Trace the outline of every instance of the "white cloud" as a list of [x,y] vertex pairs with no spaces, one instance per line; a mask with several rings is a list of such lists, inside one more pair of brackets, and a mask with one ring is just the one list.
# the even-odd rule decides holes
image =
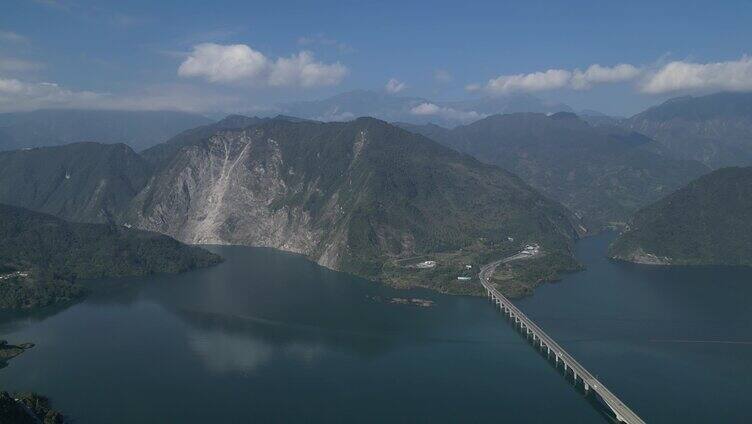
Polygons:
[[0,30],[0,41],[6,42],[17,43],[24,43],[29,42],[27,38],[15,32],[9,31]]
[[0,112],[19,111],[47,108],[115,109],[122,110],[176,110],[198,112],[222,110],[250,110],[257,106],[248,103],[247,96],[219,93],[207,88],[183,84],[173,84],[149,86],[133,92],[119,94],[73,90],[51,82],[32,82],[0,77]]
[[611,67],[605,67],[598,64],[589,66],[586,71],[575,70],[571,78],[571,86],[575,89],[587,89],[596,84],[621,82],[633,80],[641,74],[642,70],[630,64],[621,64]]
[[643,71],[639,68],[629,64],[621,64],[611,67],[602,66],[598,64],[593,64],[584,71],[577,69],[573,71],[561,69],[553,69],[525,74],[503,75],[489,80],[486,85],[472,84],[466,86],[466,91],[478,91],[482,89],[493,94],[506,94],[518,92],[531,92],[570,88],[578,90],[588,89],[597,84],[623,82],[633,80],[640,76]]
[[647,93],[656,94],[681,91],[723,90],[732,91],[752,91],[752,58],[745,56],[736,61],[717,62],[704,64],[680,61],[668,63],[646,78],[641,85],[641,90]]
[[489,80],[486,86],[486,90],[492,93],[499,94],[505,94],[515,92],[531,92],[557,89],[566,87],[571,79],[572,73],[568,71],[560,69],[551,69],[546,71],[526,74],[505,75]]
[[13,72],[32,71],[40,69],[44,66],[39,63],[13,58],[6,58],[0,57],[0,71],[9,72]]
[[434,80],[438,83],[448,83],[452,81],[453,77],[450,72],[444,69],[438,69],[434,71]]
[[16,79],[0,78],[0,110],[4,111],[19,110],[26,110],[47,107],[82,107],[93,103],[103,98],[103,94],[86,91],[75,91],[66,89],[54,83],[46,82],[26,82]]
[[407,86],[404,82],[401,82],[394,78],[392,78],[386,83],[385,87],[386,91],[391,94],[395,94],[400,92],[404,90]]
[[177,74],[183,77],[202,77],[211,82],[232,82],[240,80],[252,80],[258,78],[267,71],[270,62],[263,54],[250,48],[249,46],[241,44],[231,45],[222,45],[211,43],[205,43],[194,46],[192,53],[180,64]]
[[338,84],[348,73],[348,69],[339,63],[329,64],[315,61],[312,53],[303,51],[288,58],[281,57],[275,60],[269,59],[263,54],[244,44],[226,45],[204,43],[195,46],[190,54],[181,64],[177,74],[182,77],[201,77],[210,82],[227,83],[242,83],[259,86],[289,86],[312,87]]
[[465,87],[466,91],[471,92],[475,92],[479,91],[483,89],[483,87],[481,84],[473,83],[471,84],[467,84]]
[[482,118],[486,116],[474,111],[463,111],[448,107],[444,107],[431,103],[425,102],[413,107],[410,111],[410,113],[420,116],[434,116],[453,121],[468,122],[474,121]]
[[304,51],[292,56],[289,58],[279,58],[271,67],[269,78],[269,85],[276,86],[297,86],[308,87],[336,85],[346,76],[348,72],[347,68],[338,63],[332,64],[326,64],[315,61],[313,55],[309,52]]

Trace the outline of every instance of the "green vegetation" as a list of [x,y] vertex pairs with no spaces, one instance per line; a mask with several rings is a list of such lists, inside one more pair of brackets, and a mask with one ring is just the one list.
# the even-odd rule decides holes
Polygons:
[[[0,201],[82,222],[120,223],[157,230],[184,240],[214,240],[220,242],[277,247],[300,252],[329,267],[399,286],[422,286],[455,293],[478,292],[477,288],[457,280],[455,268],[501,257],[511,249],[519,249],[523,242],[540,243],[547,251],[571,257],[571,247],[581,228],[579,220],[557,202],[549,200],[513,174],[372,117],[344,123],[325,123],[284,118],[263,119],[232,116],[217,123],[184,132],[169,142],[138,155],[125,146],[82,143],[59,147],[0,153],[0,188]],[[179,271],[191,267],[180,254],[172,255],[176,241],[114,225],[89,227],[78,224],[45,224],[43,234],[28,231],[14,242],[14,248],[0,247],[1,258],[16,269],[32,271],[35,278],[73,282],[81,278]],[[394,265],[395,261],[421,255],[438,255],[446,260],[430,273],[414,274],[413,269]],[[69,237],[67,229],[74,227],[79,237]],[[232,167],[215,166],[232,160]],[[220,176],[219,168],[233,174]]]
[[128,207],[133,197],[147,183],[150,173],[149,163],[124,144],[75,143],[69,145],[8,152],[0,152],[0,203],[26,208],[54,215],[71,221],[100,223],[111,222]]
[[38,280],[33,277],[28,278],[14,278],[5,280],[0,283],[0,309],[33,309],[55,305],[70,303],[82,297],[86,294],[86,290],[80,285],[63,280],[56,279],[51,281],[47,280]]
[[534,289],[541,284],[559,280],[561,272],[574,272],[582,269],[581,265],[568,256],[557,253],[548,254],[544,252],[542,256],[536,258],[517,260],[499,266],[493,276],[493,282],[502,294],[510,298],[518,298],[531,295]]
[[[393,287],[402,288],[421,287],[433,289],[444,293],[462,295],[483,295],[483,289],[478,279],[480,267],[501,257],[512,255],[519,250],[516,243],[501,244],[492,246],[479,242],[462,250],[440,253],[429,254],[405,259],[394,259],[387,261],[382,270],[380,276],[382,280]],[[417,263],[430,260],[436,263],[432,268],[418,268]],[[470,277],[470,280],[458,280],[458,277]]]
[[485,162],[497,165],[514,173],[551,198],[561,202],[581,217],[589,229],[598,231],[614,222],[624,222],[635,211],[708,171],[701,163],[671,159],[653,152],[656,143],[644,136],[612,126],[593,127],[573,114],[563,112],[548,116],[543,114],[523,113],[491,116],[468,125],[442,131],[436,126],[411,126],[409,130],[420,132],[458,150],[468,153]]
[[83,295],[85,291],[75,283],[79,279],[173,273],[209,266],[220,261],[218,256],[199,248],[184,245],[167,236],[113,225],[72,223],[48,215],[0,204],[0,307],[11,309],[33,308],[71,301]]
[[636,213],[628,228],[610,247],[610,256],[628,261],[677,265],[708,265],[715,264],[752,266],[752,167],[739,168],[724,168],[695,180],[687,186]]
[[65,417],[60,413],[54,410],[49,399],[40,395],[33,393],[18,393],[10,394],[2,390],[0,393],[0,422],[11,424],[61,424],[66,422]]
[[[277,201],[279,205],[303,207],[323,227],[325,234],[345,234],[347,248],[341,256],[340,269],[398,286],[421,286],[454,293],[478,293],[477,289],[456,280],[456,265],[480,264],[487,259],[499,257],[524,241],[537,242],[552,250],[571,257],[570,247],[578,235],[574,227],[577,220],[563,207],[545,198],[515,176],[496,167],[486,165],[423,137],[371,118],[361,118],[351,123],[327,124],[277,120],[255,127],[279,144],[282,154],[287,186],[297,187],[315,184],[317,189],[293,192]],[[415,274],[413,269],[394,264],[396,260],[428,254],[445,259],[442,265],[428,273]],[[334,198],[341,217],[332,221],[328,208]],[[509,237],[517,241],[516,245],[509,246]]]

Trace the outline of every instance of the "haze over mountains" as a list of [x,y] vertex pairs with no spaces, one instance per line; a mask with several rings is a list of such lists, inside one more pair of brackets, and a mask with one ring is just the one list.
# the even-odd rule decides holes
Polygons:
[[657,147],[657,143],[641,134],[612,126],[592,126],[571,113],[562,112],[548,116],[537,113],[525,113],[491,116],[468,125],[449,130],[433,125],[405,127],[413,131],[420,132],[460,151],[466,152],[487,163],[495,164],[518,175],[550,197],[561,202],[582,217],[592,230],[598,230],[609,223],[626,221],[633,212],[680,187],[709,169],[697,162],[671,159],[653,152]]
[[700,161],[713,168],[728,166],[742,166],[752,164],[752,93],[717,93],[709,95],[696,97],[689,96],[672,99],[660,105],[651,108],[620,123],[625,127],[645,134],[659,142],[664,154],[681,159],[692,159]]
[[450,127],[471,122],[489,115],[522,112],[554,113],[561,111],[572,111],[570,107],[562,103],[547,101],[528,94],[513,94],[459,101],[439,101],[416,97],[409,97],[377,91],[355,90],[320,100],[289,103],[280,105],[283,114],[321,121],[345,121],[364,116],[369,116],[391,122],[403,122],[419,124],[432,123]]
[[173,111],[133,111],[58,109],[49,109],[26,112],[0,113],[0,150],[12,150],[24,148],[59,145],[77,142],[95,141],[101,143],[124,143],[130,145],[134,150],[139,151],[166,140],[181,131],[212,122],[212,120],[197,114]]

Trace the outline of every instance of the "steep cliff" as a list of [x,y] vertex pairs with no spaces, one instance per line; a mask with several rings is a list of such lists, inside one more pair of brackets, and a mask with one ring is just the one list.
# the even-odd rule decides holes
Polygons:
[[385,265],[393,260],[432,253],[472,250],[485,254],[517,246],[524,241],[541,242],[554,252],[569,256],[569,245],[576,236],[572,218],[562,206],[549,201],[512,174],[441,146],[426,138],[368,117],[345,123],[293,122],[279,118],[243,128],[220,130],[212,135],[186,143],[169,158],[136,198],[127,219],[139,227],[168,234],[186,242],[267,246],[304,254],[325,266],[370,277],[384,277]]

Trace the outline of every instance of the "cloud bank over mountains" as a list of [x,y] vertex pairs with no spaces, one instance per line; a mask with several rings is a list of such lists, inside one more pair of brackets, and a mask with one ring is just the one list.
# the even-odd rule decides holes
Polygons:
[[392,78],[386,83],[385,87],[386,91],[391,94],[395,94],[400,92],[404,90],[407,86],[406,87],[406,83],[400,81],[394,78]]
[[[0,29],[0,47],[10,48],[14,55],[9,56],[0,49],[0,112],[41,108],[102,108],[148,110],[166,109],[200,112],[233,112],[271,109],[252,96],[255,90],[266,90],[267,96],[276,89],[295,90],[338,86],[354,71],[342,62],[319,60],[311,51],[301,50],[285,56],[272,57],[246,44],[190,43],[190,51],[179,53],[175,80],[136,85],[116,93],[87,90],[81,87],[69,87],[46,76],[56,71],[53,67],[37,59],[24,57],[22,49],[34,44],[29,38],[16,32]],[[687,94],[704,94],[714,91],[752,91],[752,57],[743,55],[739,59],[705,63],[689,59],[643,65],[620,63],[613,65],[592,64],[586,67],[571,69],[554,68],[526,73],[500,74],[481,83],[466,84],[464,90],[498,98],[561,90],[584,91],[608,84],[629,84],[636,95],[664,97]],[[400,106],[400,118],[426,119],[433,118],[446,122],[468,122],[499,111],[498,105],[489,108],[469,107],[465,103],[477,100],[469,99],[458,102],[440,102],[416,98]],[[298,39],[297,47],[330,47],[339,52],[351,54],[357,51],[342,42],[319,34]],[[461,81],[446,68],[432,68],[425,78],[432,82],[435,96],[440,86],[450,90],[452,84],[461,91]],[[323,108],[321,115],[338,119],[347,119],[358,115],[358,108]],[[383,87],[383,92],[392,97],[405,91],[409,85],[403,80],[391,77]],[[421,84],[417,83],[408,91],[419,91]],[[378,101],[389,104],[388,98]]]
[[467,91],[482,91],[494,95],[504,95],[512,93],[529,93],[564,89],[587,90],[602,84],[634,82],[637,91],[648,94],[703,92],[715,90],[732,91],[752,91],[752,58],[743,56],[738,60],[710,63],[700,63],[684,61],[675,61],[659,66],[639,66],[623,63],[611,67],[594,64],[583,70],[550,69],[543,71],[498,76],[482,84],[473,83],[466,86]]
[[434,103],[428,102],[424,102],[410,109],[410,113],[417,116],[432,117],[440,118],[442,122],[458,123],[463,124],[469,123],[478,120],[487,116],[474,110],[461,110],[446,106],[440,106]]
[[709,90],[738,91],[752,91],[752,58],[744,56],[736,61],[717,62],[704,64],[680,61],[670,62],[654,73],[642,84],[641,89],[644,93],[657,94],[682,91]]

